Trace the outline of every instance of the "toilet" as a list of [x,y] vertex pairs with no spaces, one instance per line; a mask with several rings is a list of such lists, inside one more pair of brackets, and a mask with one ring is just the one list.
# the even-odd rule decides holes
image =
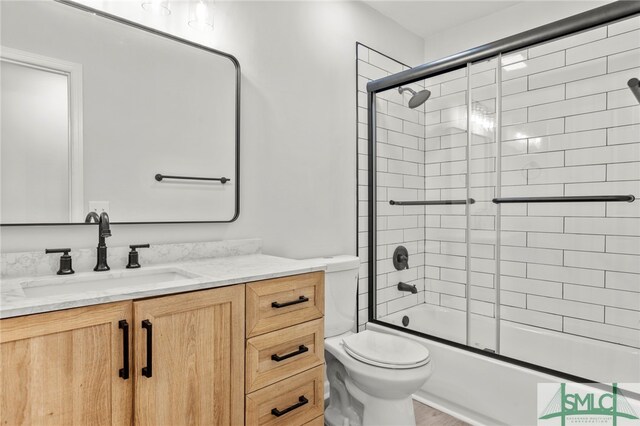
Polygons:
[[325,410],[325,423],[331,426],[416,425],[411,395],[422,387],[431,374],[432,366],[428,350],[422,345],[408,338],[367,330],[356,334],[356,307],[359,259],[353,256],[337,256],[318,260],[327,265],[325,276],[325,348],[326,370],[330,391],[329,403]]

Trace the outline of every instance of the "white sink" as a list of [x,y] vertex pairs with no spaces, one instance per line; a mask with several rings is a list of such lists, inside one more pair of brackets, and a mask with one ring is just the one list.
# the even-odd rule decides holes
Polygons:
[[87,273],[43,279],[37,279],[21,282],[22,289],[26,297],[43,297],[67,294],[109,290],[116,288],[129,287],[150,284],[160,284],[173,281],[184,280],[198,277],[199,276],[176,268],[167,268],[163,269],[107,272]]

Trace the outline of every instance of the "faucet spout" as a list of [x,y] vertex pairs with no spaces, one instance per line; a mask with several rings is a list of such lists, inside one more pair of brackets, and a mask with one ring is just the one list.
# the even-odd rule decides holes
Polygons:
[[407,284],[403,282],[399,282],[396,288],[400,291],[406,292],[410,292],[415,295],[418,291],[415,285],[413,285]]
[[110,228],[109,217],[107,213],[103,211],[100,215],[99,224],[99,235],[103,238],[112,236]]
[[105,238],[112,236],[110,226],[109,217],[107,213],[103,212],[98,216],[96,212],[91,212],[87,217],[86,222],[89,223],[97,218],[98,226],[98,235],[97,258],[97,263],[93,271],[108,271],[110,268],[107,263],[107,248]]

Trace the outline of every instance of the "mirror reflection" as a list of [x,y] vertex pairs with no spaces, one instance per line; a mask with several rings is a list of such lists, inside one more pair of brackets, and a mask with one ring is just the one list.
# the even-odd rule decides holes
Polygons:
[[165,37],[63,4],[52,2],[3,1],[1,19],[1,195],[1,224],[83,223],[89,212],[108,212],[113,223],[146,222],[230,221],[237,215],[237,114],[238,72],[235,59],[228,55]]

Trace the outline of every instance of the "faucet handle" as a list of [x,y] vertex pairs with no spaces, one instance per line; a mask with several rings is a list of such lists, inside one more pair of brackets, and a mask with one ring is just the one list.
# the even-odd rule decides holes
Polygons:
[[58,275],[63,275],[74,274],[74,270],[72,268],[72,258],[68,253],[72,250],[69,248],[60,248],[56,249],[45,249],[45,254],[59,253],[63,253],[60,258],[60,262],[59,269],[57,272]]
[[136,249],[143,248],[149,248],[151,244],[141,244],[137,245],[131,245],[128,247],[132,250],[129,253],[128,263],[125,268],[131,269],[140,268],[141,266],[139,263],[139,257],[138,253]]

